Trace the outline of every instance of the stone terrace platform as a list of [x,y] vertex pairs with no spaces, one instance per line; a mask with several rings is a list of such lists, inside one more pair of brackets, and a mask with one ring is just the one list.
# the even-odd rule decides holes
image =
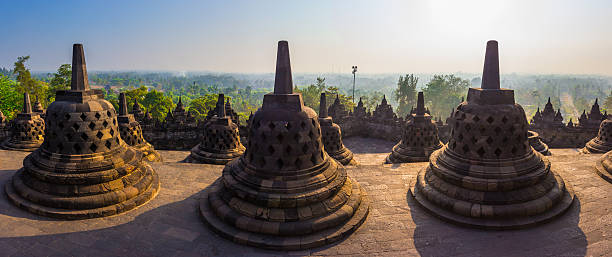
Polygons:
[[[62,221],[39,217],[17,208],[8,201],[3,188],[0,197],[0,256],[277,256],[281,255],[342,256],[593,256],[609,256],[612,252],[612,184],[606,182],[595,174],[592,167],[601,155],[578,155],[577,149],[552,149],[551,163],[575,190],[578,198],[566,214],[550,223],[528,229],[508,231],[486,231],[460,227],[440,221],[426,212],[408,196],[408,183],[426,163],[382,165],[394,143],[366,138],[347,138],[343,143],[354,152],[360,166],[347,169],[350,175],[363,185],[372,199],[372,208],[365,224],[346,240],[323,248],[296,252],[279,252],[262,250],[235,244],[219,237],[206,227],[198,215],[197,206],[201,192],[220,176],[223,166],[200,164],[177,163],[188,155],[189,151],[160,151],[165,163],[152,163],[160,176],[162,189],[157,197],[142,207],[118,216],[78,221]],[[21,165],[21,160],[29,153],[1,150],[0,155],[0,187],[4,185]]]

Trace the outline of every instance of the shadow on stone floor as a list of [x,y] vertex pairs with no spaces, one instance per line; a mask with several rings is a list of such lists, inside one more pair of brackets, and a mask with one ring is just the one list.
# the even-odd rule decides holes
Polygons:
[[571,207],[562,215],[547,223],[524,229],[499,231],[491,230],[483,230],[464,227],[442,221],[428,212],[414,200],[409,191],[406,196],[413,220],[416,226],[413,237],[415,247],[421,256],[586,256],[587,242],[585,234],[579,226],[581,204],[580,200],[576,197]]

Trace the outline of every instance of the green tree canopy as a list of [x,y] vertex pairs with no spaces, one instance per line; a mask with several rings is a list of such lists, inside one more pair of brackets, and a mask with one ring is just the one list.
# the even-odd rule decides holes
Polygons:
[[174,107],[171,97],[163,94],[165,93],[153,89],[148,92],[144,97],[142,104],[146,109],[152,116],[154,118],[161,121],[165,118],[167,113]]
[[7,118],[7,119],[11,119],[22,109],[23,101],[23,95],[16,91],[17,83],[6,76],[0,74],[0,109]]
[[39,96],[45,99],[39,99],[46,103],[46,99],[48,87],[44,82],[34,79],[31,75],[30,70],[26,68],[25,63],[31,56],[21,56],[23,57],[18,57],[18,61],[14,63],[13,73],[16,77],[18,83],[17,90],[19,93],[23,93],[27,92],[33,96]]
[[443,119],[449,115],[452,109],[456,107],[460,102],[462,97],[465,96],[467,90],[470,85],[470,81],[451,75],[434,75],[431,81],[426,84],[423,90],[426,103],[430,110],[432,116]]
[[418,78],[411,74],[403,76],[400,75],[397,85],[399,86],[394,92],[395,97],[399,104],[396,111],[399,117],[404,117],[410,112],[410,108],[416,105],[416,87],[418,82]]
[[71,79],[72,72],[70,64],[62,64],[57,70],[57,72],[53,74],[53,78],[49,82],[49,87],[46,95],[50,102],[54,102],[56,92],[60,90],[66,90],[70,89]]
[[196,120],[202,121],[205,120],[207,115],[209,111],[215,108],[218,98],[218,94],[206,94],[206,95],[195,98],[190,101],[188,110],[189,110]]

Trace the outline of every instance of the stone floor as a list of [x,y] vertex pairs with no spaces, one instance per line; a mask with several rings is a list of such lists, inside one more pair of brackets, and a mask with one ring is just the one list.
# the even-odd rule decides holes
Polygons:
[[[426,163],[382,165],[384,158],[394,144],[389,142],[362,138],[345,139],[345,145],[354,151],[358,166],[349,168],[349,173],[365,187],[373,201],[371,212],[365,224],[348,239],[326,247],[297,252],[282,252],[266,251],[235,244],[217,236],[204,225],[197,213],[197,202],[200,192],[219,177],[222,166],[177,163],[189,154],[183,151],[161,151],[165,163],[152,164],[160,176],[162,187],[159,195],[149,203],[137,209],[118,216],[80,221],[60,221],[36,216],[15,207],[8,201],[4,193],[0,193],[0,256],[277,256],[281,255],[344,256],[588,256],[610,256],[612,250],[612,186],[592,172],[592,166],[599,155],[579,155],[575,149],[552,149],[552,166],[574,187],[578,198],[566,214],[552,222],[528,229],[508,231],[485,231],[460,227],[443,222],[429,215],[407,195],[409,182]],[[21,165],[21,160],[28,153],[7,151],[0,151],[0,188],[4,185]]]

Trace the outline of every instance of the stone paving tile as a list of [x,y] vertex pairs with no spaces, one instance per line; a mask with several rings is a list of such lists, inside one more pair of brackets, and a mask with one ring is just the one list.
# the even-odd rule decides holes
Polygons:
[[[364,224],[350,237],[338,243],[308,251],[288,252],[267,251],[235,244],[217,236],[201,220],[197,212],[197,204],[201,192],[221,175],[222,166],[178,163],[190,153],[186,151],[160,151],[165,162],[152,164],[159,174],[162,185],[161,193],[146,205],[121,215],[81,221],[63,221],[40,217],[17,208],[9,202],[4,193],[0,194],[0,256],[307,256],[571,256],[607,256],[612,250],[612,184],[606,182],[593,173],[592,166],[601,155],[578,155],[575,149],[552,149],[553,169],[557,170],[576,191],[578,199],[567,213],[552,222],[528,229],[507,231],[486,231],[460,227],[440,221],[426,212],[412,200],[408,193],[409,181],[428,163],[382,165],[383,161],[394,143],[370,139],[350,138],[345,140],[345,145],[353,151],[360,165],[348,168],[349,174],[362,184],[373,200],[370,215]],[[0,150],[0,187],[4,185],[21,165],[21,160],[27,153]]]

